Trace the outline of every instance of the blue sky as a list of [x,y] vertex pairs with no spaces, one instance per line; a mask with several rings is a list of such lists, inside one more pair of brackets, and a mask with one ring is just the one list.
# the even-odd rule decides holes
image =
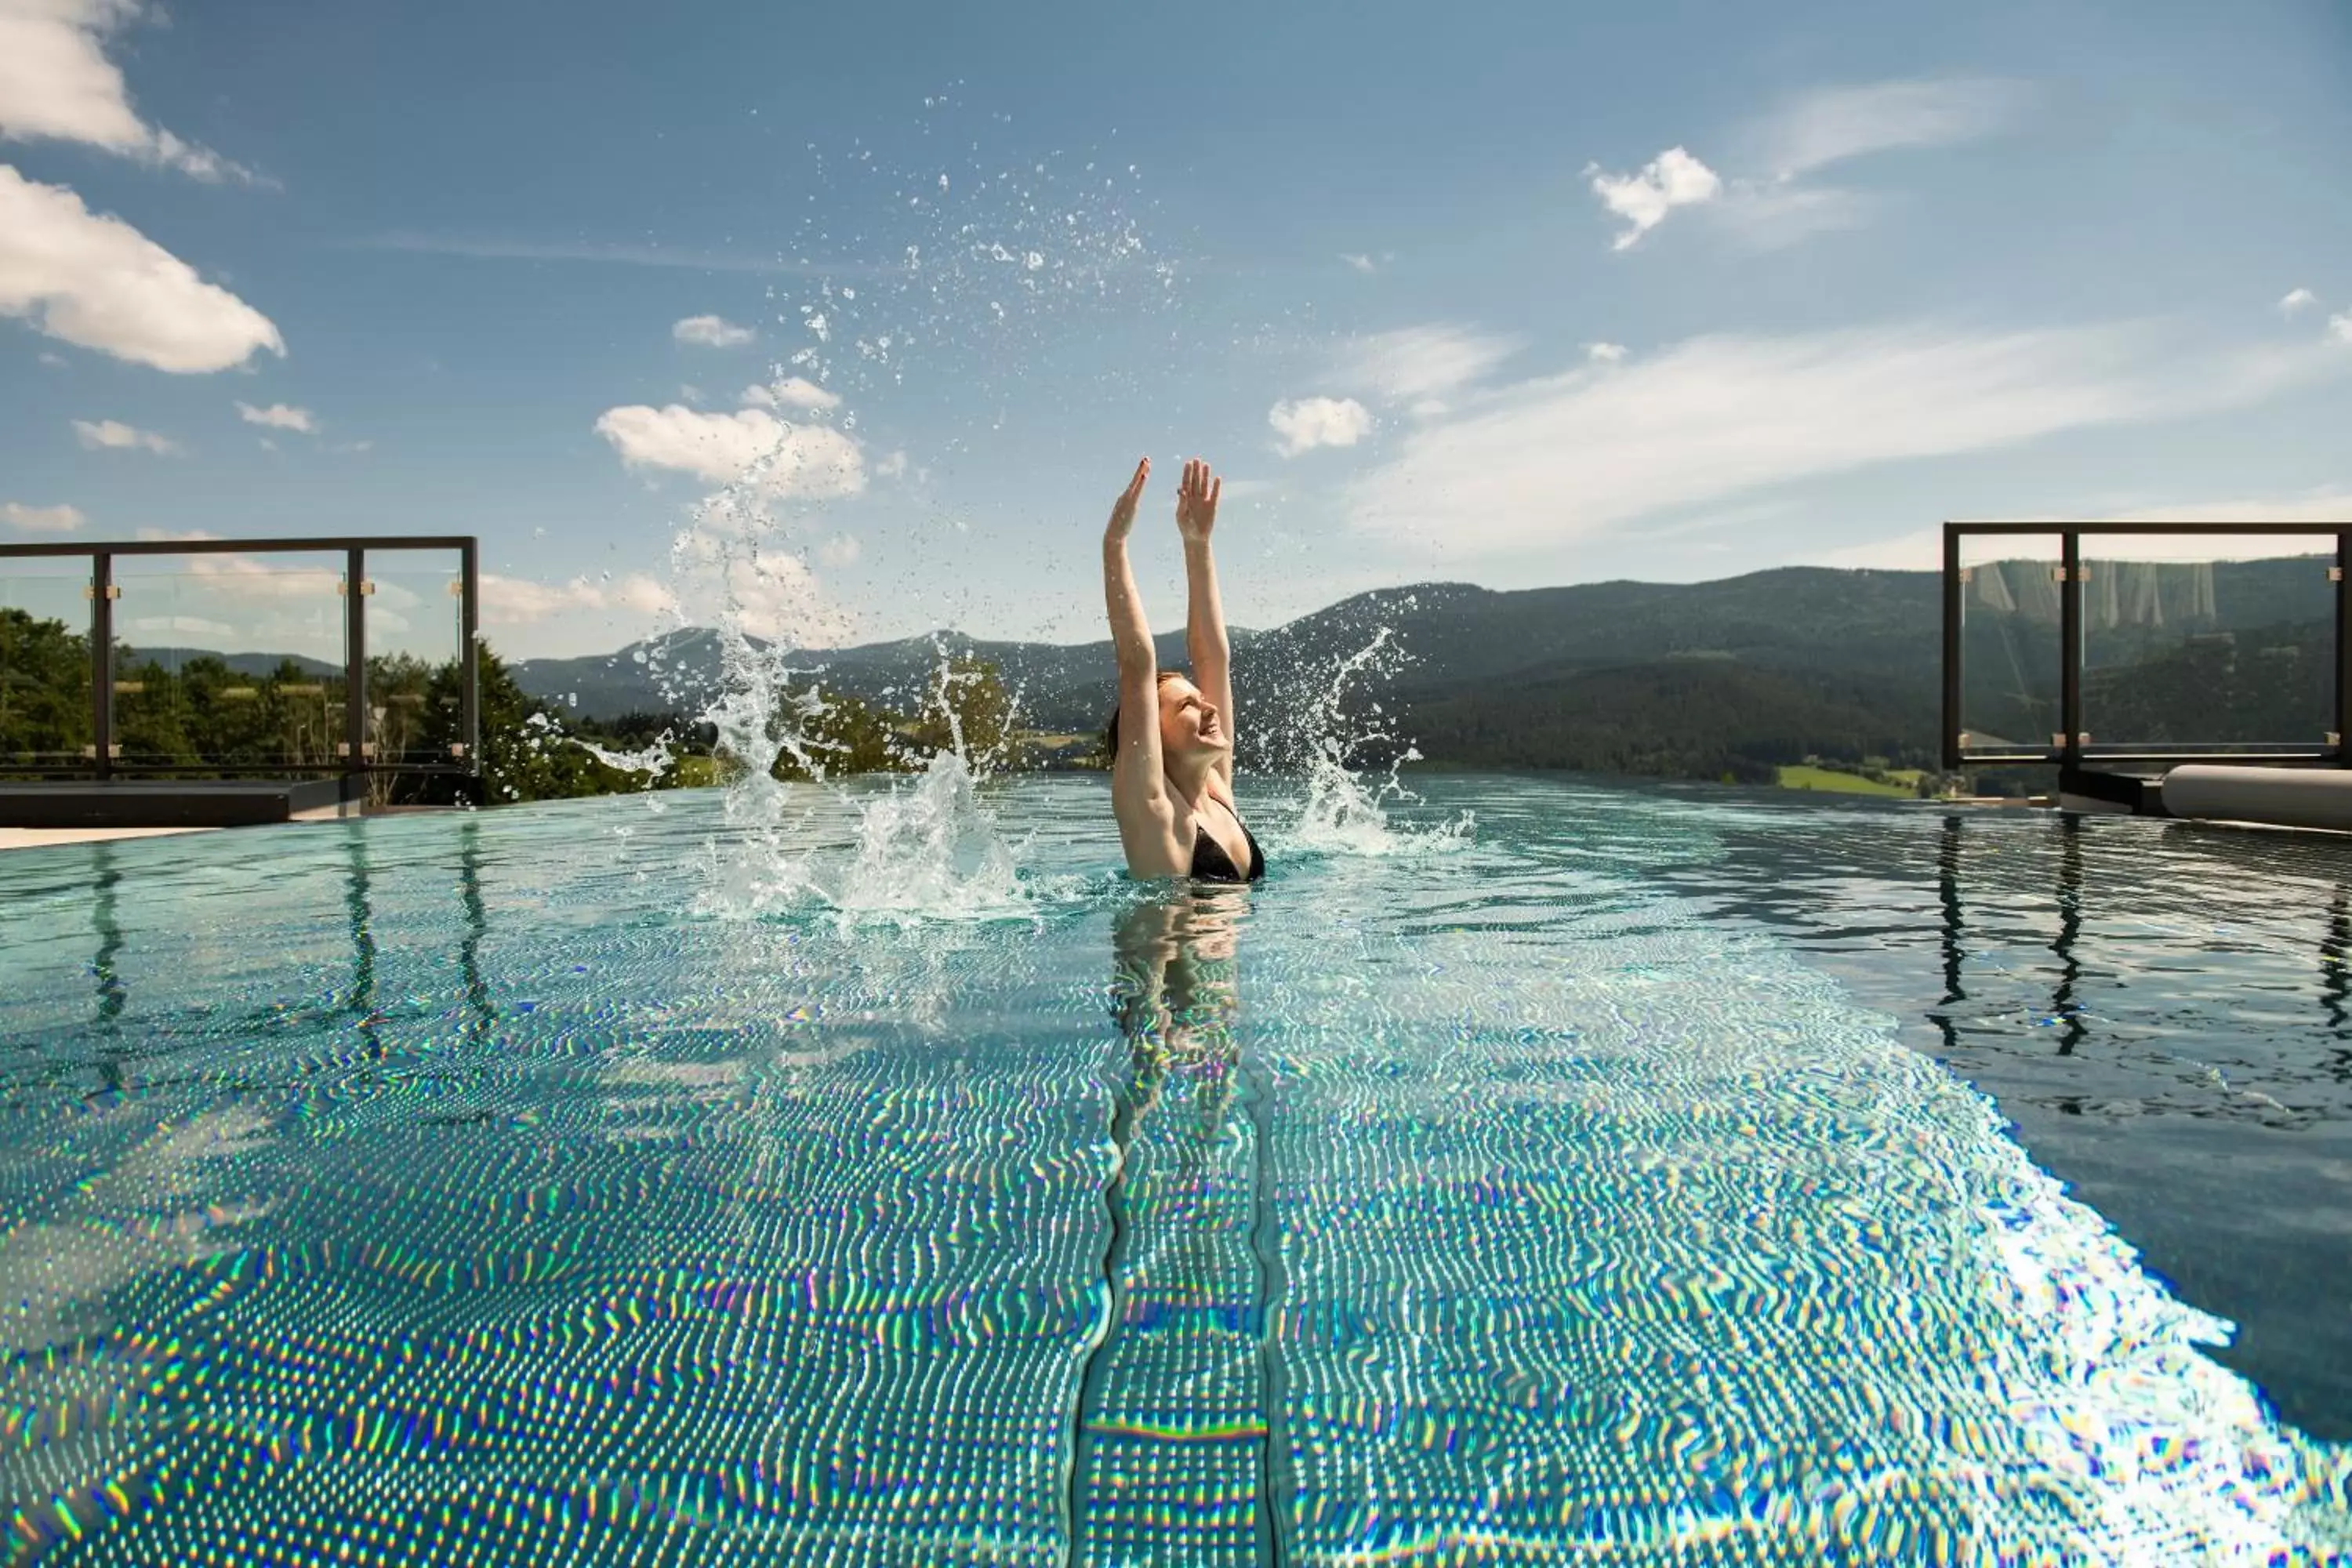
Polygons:
[[[129,0],[0,0],[0,537],[101,539],[151,532],[473,531],[484,538],[492,640],[511,654],[596,651],[732,596],[759,628],[820,642],[929,628],[1076,641],[1099,636],[1098,526],[1134,456],[1207,455],[1234,480],[1219,538],[1233,618],[1265,626],[1369,585],[1443,578],[1507,587],[1620,577],[1694,580],[1790,562],[1925,565],[1930,529],[1948,515],[2352,517],[2352,11],[2337,4],[1738,5],[1185,7],[522,4],[137,6]],[[1170,482],[1160,484],[1137,552],[1155,618],[1181,614]]]

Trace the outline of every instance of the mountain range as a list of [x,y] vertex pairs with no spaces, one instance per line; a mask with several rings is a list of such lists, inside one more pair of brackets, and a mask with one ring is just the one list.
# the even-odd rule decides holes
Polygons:
[[[1439,765],[1557,767],[1749,779],[1810,755],[1933,765],[1940,709],[1940,577],[1937,573],[1790,567],[1688,585],[1620,582],[1512,591],[1437,583],[1361,594],[1272,629],[1232,633],[1242,744],[1268,761],[1297,761],[1326,734],[1397,736]],[[2333,605],[2322,562],[2302,559],[2122,566],[2095,579],[2086,636],[2110,690],[2127,692],[2140,660],[2156,678],[2176,681],[2181,640],[2276,629],[2277,653],[2321,625]],[[1066,645],[980,639],[947,633],[808,653],[791,661],[825,687],[904,711],[919,708],[944,656],[992,661],[1017,693],[1023,723],[1038,731],[1087,733],[1100,728],[1112,699],[1114,662],[1108,640]],[[1977,567],[1966,597],[1970,701],[2029,734],[2057,689],[2055,600],[2045,563],[2010,562]],[[692,627],[597,657],[517,661],[512,673],[525,692],[597,721],[635,712],[698,712],[719,681],[719,634]],[[1181,630],[1157,638],[1163,665],[1185,662]],[[2241,682],[2259,700],[2263,682]]]
[[141,645],[121,647],[118,651],[118,662],[125,667],[153,662],[174,670],[195,659],[216,658],[234,673],[257,678],[269,677],[289,664],[302,675],[320,679],[341,679],[343,664],[299,654],[258,652],[226,652],[193,647]]

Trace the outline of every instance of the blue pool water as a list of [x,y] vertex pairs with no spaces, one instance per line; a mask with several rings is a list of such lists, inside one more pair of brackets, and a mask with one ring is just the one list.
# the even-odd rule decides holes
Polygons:
[[[958,919],[826,909],[709,795],[608,801],[17,853],[0,861],[0,1512],[16,1555],[69,1563],[2272,1563],[2352,1557],[2352,1455],[2341,1429],[2347,1100],[2340,871],[2325,851],[2116,823],[1802,804],[1540,779],[1441,780],[1387,832],[1300,837],[1278,793],[1244,794],[1275,868],[1255,890],[1138,887],[1121,879],[1099,780],[1019,780],[990,795],[1024,881]],[[859,798],[806,793],[782,839],[847,858]],[[2222,1311],[2264,1326],[2251,1355]]]

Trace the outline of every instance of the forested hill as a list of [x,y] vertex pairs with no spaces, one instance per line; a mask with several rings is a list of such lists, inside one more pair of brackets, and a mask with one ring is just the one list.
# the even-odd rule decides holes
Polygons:
[[[1933,574],[1788,568],[1698,584],[1612,583],[1515,591],[1441,583],[1365,593],[1265,632],[1234,633],[1245,740],[1266,741],[1272,714],[1296,714],[1328,689],[1335,668],[1386,630],[1396,654],[1350,682],[1351,698],[1381,701],[1433,760],[1468,764],[1584,766],[1715,773],[1724,771],[1721,717],[1737,717],[1740,752],[1783,737],[1802,754],[1889,754],[1931,745],[1937,663],[1938,578]],[[1019,690],[1024,721],[1040,730],[1087,732],[1100,726],[1112,696],[1113,659],[1108,640],[1075,646],[978,640],[950,634],[808,654],[824,683],[869,700],[902,701],[930,680],[942,649],[994,661]],[[595,718],[695,706],[717,677],[716,635],[695,628],[603,657],[520,661],[514,671],[524,689]],[[1184,663],[1181,629],[1159,637],[1163,662]]]
[[[793,654],[784,662],[796,675],[804,674],[824,687],[899,710],[920,708],[945,659],[976,658],[993,664],[1020,695],[1024,721],[1035,728],[1084,727],[1098,722],[1110,700],[1114,664],[1109,642],[1066,645],[976,639],[950,630],[927,637]],[[719,633],[697,626],[634,644],[614,654],[517,661],[512,668],[518,682],[530,696],[551,701],[595,721],[634,713],[698,710],[718,689],[722,655]],[[1181,630],[1157,637],[1158,657],[1171,668],[1186,661]],[[1230,636],[1237,647],[1247,646],[1255,634],[1235,629]]]
[[[1235,631],[1238,663],[1318,668],[1361,647],[1385,626],[1411,661],[1396,680],[1396,689],[1449,689],[1566,664],[1618,663],[1693,654],[1726,657],[1769,667],[1830,670],[1900,666],[1933,682],[1938,583],[1934,574],[1789,568],[1698,584],[1614,583],[1501,592],[1462,584],[1423,584],[1362,594],[1266,632]],[[1022,689],[1032,721],[1046,726],[1092,724],[1110,700],[1114,666],[1108,640],[1072,645],[981,640],[952,633],[810,653],[795,662],[821,668],[844,689],[872,696],[925,682],[945,651],[992,660]],[[599,657],[519,661],[517,679],[534,697],[578,696],[580,711],[596,718],[672,706],[665,683],[694,696],[716,677],[717,635],[697,627]],[[1181,664],[1184,640],[1179,629],[1158,638],[1162,659]]]
[[1253,643],[1241,671],[1244,701],[1255,687],[1289,712],[1341,658],[1389,626],[1408,659],[1375,693],[1427,759],[1441,765],[1572,768],[1711,777],[1769,778],[1772,766],[1813,755],[1927,763],[1934,748],[1940,661],[1940,578],[1934,574],[1785,568],[1693,585],[1621,582],[1515,591],[1438,584],[1366,594],[1282,626]]
[[[1262,761],[1297,761],[1303,726],[1343,664],[1386,636],[1380,652],[1348,685],[1355,728],[1392,731],[1438,765],[1556,767],[1752,779],[1807,756],[1933,765],[1939,721],[1940,577],[1935,573],[1790,567],[1691,584],[1616,582],[1503,592],[1458,583],[1423,584],[1362,594],[1268,631],[1234,634],[1243,743]],[[2126,567],[2095,578],[2085,627],[2117,701],[2147,682],[2177,687],[2179,638],[2278,626],[2251,639],[2239,701],[2266,701],[2273,681],[2253,679],[2257,655],[2283,657],[2290,623],[2316,621],[2327,603],[2324,568],[2301,560]],[[1022,721],[1032,729],[1080,733],[1099,728],[1112,698],[1113,659],[1108,640],[1073,646],[985,641],[945,635],[809,654],[827,687],[894,706],[916,705],[945,651],[992,661],[1018,691]],[[576,699],[584,717],[697,707],[718,666],[715,635],[690,630],[602,658],[521,662],[516,678],[533,696]],[[2044,563],[1979,569],[1970,597],[1969,646],[2006,639],[2002,666],[2022,670],[2000,696],[2038,702],[2056,682],[2054,606]],[[1183,663],[1181,630],[1159,637],[1163,662]],[[667,691],[649,672],[667,668]]]

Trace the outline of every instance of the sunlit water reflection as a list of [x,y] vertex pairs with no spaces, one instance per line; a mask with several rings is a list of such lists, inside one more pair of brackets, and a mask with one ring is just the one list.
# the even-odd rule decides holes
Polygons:
[[[1059,778],[992,789],[1022,899],[950,919],[842,920],[842,902],[715,907],[710,878],[748,839],[711,796],[626,800],[25,853],[0,861],[0,1454],[11,1549],[65,1561],[1328,1562],[2324,1561],[2347,1548],[2347,1453],[2279,1421],[2253,1384],[2206,1353],[2230,1335],[2207,1297],[2166,1289],[2095,1209],[2069,1196],[1936,1048],[2006,1094],[2000,1064],[2029,1059],[2012,1005],[2073,962],[2092,1040],[2109,1016],[2224,1010],[2257,971],[2270,1058],[2323,1056],[2340,950],[2301,947],[2303,881],[2247,899],[2226,942],[2210,917],[2250,864],[2139,824],[2083,824],[2077,891],[2041,877],[2042,822],[1968,821],[1940,890],[1938,814],[1824,810],[1538,780],[1443,780],[1385,855],[1302,846],[1279,803],[1244,793],[1274,866],[1257,889],[1197,893],[1124,882],[1099,780]],[[2254,1070],[2266,1047],[2244,1035],[2182,1053],[2270,1100],[2249,1137],[2341,1128],[2342,1093]],[[2132,917],[2160,934],[2084,956],[2095,888],[2155,850],[2210,889]],[[807,795],[792,830],[849,853],[869,799]],[[2031,925],[2032,899],[2076,900],[2072,958]],[[1959,987],[1944,985],[1952,901],[1969,924]]]

